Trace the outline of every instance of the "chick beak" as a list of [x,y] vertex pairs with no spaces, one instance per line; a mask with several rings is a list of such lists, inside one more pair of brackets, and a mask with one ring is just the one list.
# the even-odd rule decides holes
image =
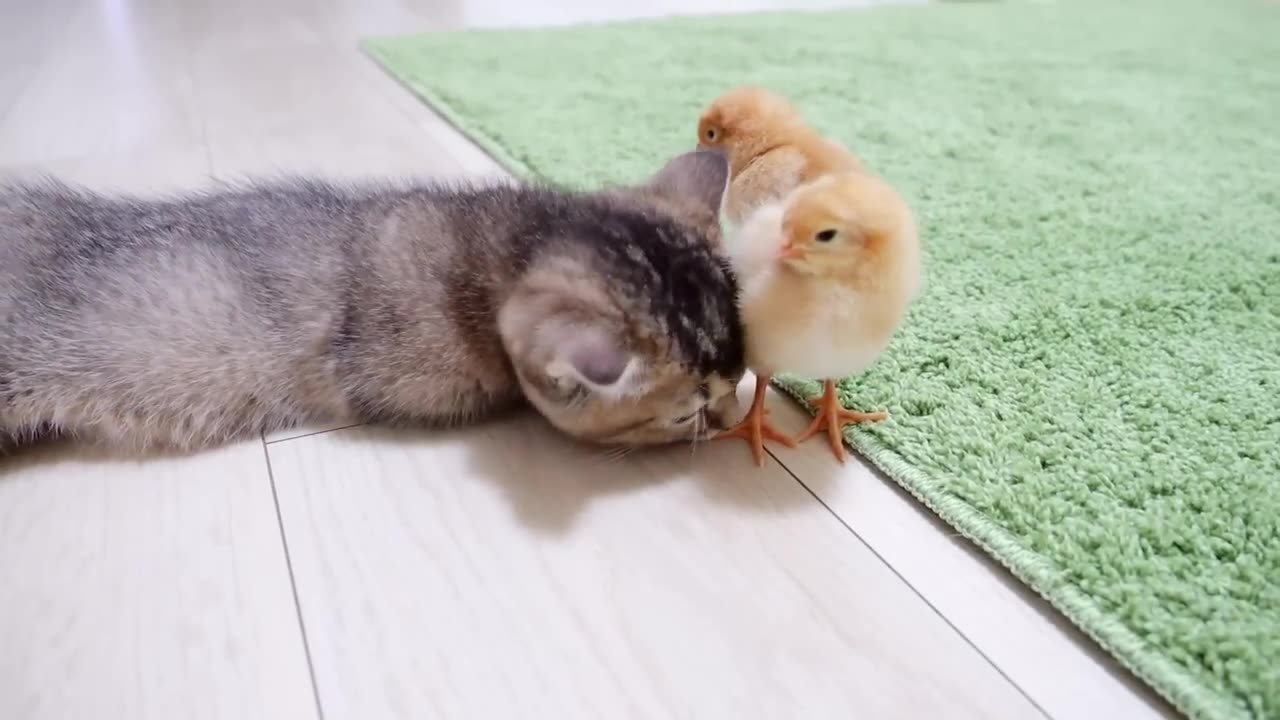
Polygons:
[[789,239],[783,246],[778,259],[785,260],[799,260],[805,258],[805,252],[803,248],[797,246],[792,242]]

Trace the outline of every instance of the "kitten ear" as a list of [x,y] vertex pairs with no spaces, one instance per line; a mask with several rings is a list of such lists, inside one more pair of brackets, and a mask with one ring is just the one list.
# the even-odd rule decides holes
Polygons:
[[556,382],[572,382],[613,397],[633,396],[643,393],[646,388],[642,361],[628,350],[609,329],[612,322],[582,304],[582,299],[566,295],[564,286],[554,289],[524,287],[517,291],[504,304],[499,313],[499,332],[506,350],[516,364]]
[[695,200],[715,213],[719,212],[729,178],[729,167],[727,158],[721,153],[709,151],[694,151],[677,156],[666,164],[648,183],[650,187],[665,195]]
[[568,326],[549,330],[556,338],[551,340],[557,349],[546,369],[547,376],[559,380],[570,380],[587,386],[598,392],[618,396],[631,394],[636,390],[639,361],[624,350],[612,339],[598,329]]

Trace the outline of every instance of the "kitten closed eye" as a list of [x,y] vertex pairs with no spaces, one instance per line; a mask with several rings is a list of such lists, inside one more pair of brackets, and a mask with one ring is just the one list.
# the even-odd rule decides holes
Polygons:
[[697,410],[677,418],[673,422],[673,424],[683,424],[692,421],[706,410],[706,406],[700,406]]

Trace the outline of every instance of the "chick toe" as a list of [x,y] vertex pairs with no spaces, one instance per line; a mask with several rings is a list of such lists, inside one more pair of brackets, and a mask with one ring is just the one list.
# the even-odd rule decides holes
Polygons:
[[796,447],[796,441],[772,426],[765,417],[769,411],[764,407],[765,392],[768,386],[768,377],[758,377],[753,402],[745,417],[739,423],[717,435],[714,439],[718,439],[738,437],[746,440],[751,447],[753,460],[757,466],[764,466],[765,453],[763,444],[766,439],[778,442],[788,447]]
[[809,401],[818,407],[818,411],[813,421],[805,431],[797,438],[797,442],[803,442],[825,429],[833,453],[841,464],[846,459],[842,431],[845,424],[882,421],[888,418],[888,414],[882,411],[866,412],[845,409],[839,402],[833,379],[824,382],[824,392],[821,396],[813,398]]

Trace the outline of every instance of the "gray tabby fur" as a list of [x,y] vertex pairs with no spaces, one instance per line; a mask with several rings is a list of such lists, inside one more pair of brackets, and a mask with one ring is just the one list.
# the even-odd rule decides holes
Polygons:
[[527,400],[555,425],[575,437],[603,443],[642,444],[694,439],[731,419],[733,389],[743,372],[742,333],[735,305],[736,285],[721,252],[717,215],[728,172],[722,159],[702,152],[677,157],[647,184],[586,194],[511,184],[448,187],[433,183],[344,186],[304,180],[257,184],[162,199],[107,197],[57,183],[0,186],[0,436],[29,439],[43,433],[62,434],[127,450],[192,449],[307,422],[336,421],[448,425],[476,420]]

